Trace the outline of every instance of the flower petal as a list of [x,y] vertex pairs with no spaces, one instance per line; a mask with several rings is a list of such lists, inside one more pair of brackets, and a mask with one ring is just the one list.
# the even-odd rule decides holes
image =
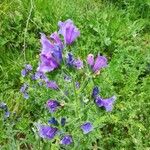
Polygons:
[[110,97],[112,98],[102,99],[101,97],[97,97],[95,101],[98,106],[100,107],[104,107],[106,110],[107,111],[112,111],[114,102],[115,102],[116,98],[115,96]]
[[47,102],[47,106],[50,111],[51,112],[55,112],[60,105],[60,103],[58,101],[54,100],[48,100]]
[[84,134],[86,134],[92,131],[93,129],[93,125],[89,122],[85,122],[82,126],[81,124],[81,128]]
[[58,89],[58,85],[57,84],[55,81],[47,81],[46,84],[47,87],[52,89],[56,89],[54,90]]
[[39,132],[39,136],[46,139],[53,139],[57,133],[58,129],[56,128],[45,125],[37,125],[38,130]]
[[64,22],[59,21],[58,24],[58,25],[60,29],[59,30],[59,34],[62,34],[64,38],[65,43],[69,45],[71,45],[76,39],[80,34],[80,33],[77,27],[74,25],[72,20],[69,19]]
[[106,67],[107,65],[107,61],[106,57],[98,55],[98,56],[95,61],[95,63],[93,67],[93,71],[96,73],[102,68]]
[[87,63],[92,67],[94,64],[94,55],[93,54],[89,54],[87,57]]
[[73,141],[71,136],[70,135],[66,135],[61,139],[60,143],[64,145],[70,145]]
[[82,69],[83,67],[83,61],[79,59],[75,60],[74,60],[73,64],[75,68],[76,67],[78,69]]

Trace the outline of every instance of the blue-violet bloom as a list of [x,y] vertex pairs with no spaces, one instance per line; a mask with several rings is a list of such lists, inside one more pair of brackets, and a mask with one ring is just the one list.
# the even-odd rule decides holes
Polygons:
[[59,124],[57,120],[53,117],[49,120],[48,119],[48,123],[52,125],[58,126]]
[[103,56],[98,55],[94,63],[94,55],[93,54],[89,54],[87,58],[87,62],[90,66],[92,68],[93,72],[97,74],[98,72],[99,74],[99,71],[103,68],[107,66],[107,58]]
[[96,106],[103,107],[107,110],[105,111],[112,111],[114,102],[115,102],[116,98],[117,97],[113,96],[110,98],[104,99],[100,97],[98,97],[95,99],[95,103],[98,105]]
[[25,99],[29,99],[29,95],[26,91],[25,93],[23,93]]
[[56,82],[54,81],[47,81],[46,84],[47,87],[52,89],[57,90],[58,88],[58,86]]
[[58,24],[59,28],[60,28],[58,33],[62,35],[63,35],[65,43],[66,44],[71,45],[76,39],[76,38],[80,36],[80,32],[76,26],[74,25],[72,20],[69,19],[64,22],[59,21]]
[[70,145],[73,141],[71,136],[70,135],[66,135],[61,139],[60,144],[66,145]]
[[74,60],[73,64],[75,68],[76,67],[78,69],[82,69],[83,67],[83,61],[79,59],[75,60]]
[[7,110],[4,115],[5,120],[7,118],[9,118],[10,114],[9,110],[8,112]]
[[92,93],[92,97],[95,98],[98,96],[100,91],[98,86],[95,86],[93,89]]
[[87,63],[91,66],[95,65],[94,64],[94,55],[93,54],[89,54],[87,57]]
[[21,94],[22,93],[25,93],[28,88],[28,84],[24,83],[20,89]]
[[54,138],[57,133],[58,129],[50,126],[44,125],[37,125],[38,130],[39,134],[40,137],[51,140],[52,139]]
[[47,102],[47,106],[50,111],[51,112],[55,112],[58,108],[60,105],[60,103],[58,101],[54,100],[48,100]]
[[21,74],[24,78],[28,73],[28,72],[32,71],[32,66],[30,64],[26,64],[24,69],[21,71]]
[[61,126],[64,126],[66,123],[66,118],[61,118]]
[[72,78],[70,77],[72,76],[64,75],[64,80],[68,82],[71,82]]
[[32,71],[33,68],[32,67],[30,64],[26,64],[25,67],[26,70],[31,71]]
[[82,126],[81,124],[81,128],[84,134],[86,134],[92,131],[93,129],[93,125],[89,122],[84,123]]
[[75,59],[72,53],[68,53],[66,58],[66,62],[68,66],[77,68],[78,69],[82,69],[83,67],[83,61],[79,59]]
[[21,72],[22,77],[25,77],[27,74],[26,68],[25,70],[24,68]]
[[72,53],[68,53],[67,56],[66,61],[67,65],[72,66],[75,59],[74,58]]
[[43,72],[43,73],[52,71],[57,68],[58,68],[58,65],[59,67],[61,60],[62,62],[62,54],[63,46],[61,41],[57,33],[56,32],[54,33],[50,36],[50,40],[47,38],[45,34],[41,33],[41,38],[42,50],[40,55],[40,59],[41,61],[38,68],[37,69],[38,71]]

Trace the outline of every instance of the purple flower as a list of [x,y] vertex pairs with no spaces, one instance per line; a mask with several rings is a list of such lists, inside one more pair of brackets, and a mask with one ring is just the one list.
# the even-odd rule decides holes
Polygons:
[[97,72],[102,68],[107,66],[107,61],[106,57],[98,55],[98,56],[95,61],[95,63],[93,67],[93,71],[96,72]]
[[107,111],[112,111],[114,102],[115,102],[116,98],[115,96],[110,97],[112,98],[102,99],[101,97],[97,97],[95,100],[96,104],[100,107],[104,107],[106,110]]
[[74,58],[72,53],[68,53],[66,60],[67,65],[72,66],[74,61]]
[[25,93],[23,93],[25,99],[29,99],[29,95],[26,91]]
[[7,118],[9,118],[10,114],[9,110],[8,112],[7,110],[4,115],[5,120]]
[[27,74],[26,68],[25,70],[24,68],[21,72],[22,77],[25,77]]
[[39,68],[38,66],[37,71],[42,72],[44,73],[53,71],[54,69],[58,68],[59,64],[54,57],[50,54],[48,58],[47,56],[42,54],[40,58],[41,62],[39,65]]
[[84,123],[82,126],[81,124],[81,128],[84,134],[86,134],[92,131],[93,129],[93,125],[89,122]]
[[24,83],[20,89],[21,94],[22,93],[25,93],[28,88],[28,84]]
[[25,69],[28,71],[32,71],[32,66],[30,64],[26,64]]
[[58,86],[56,82],[54,81],[47,81],[46,84],[47,87],[55,90],[58,89]]
[[94,55],[93,54],[89,54],[87,58],[87,61],[91,68],[92,68],[93,72],[98,73],[99,72],[101,68],[103,68],[107,66],[107,58],[103,56],[98,55],[94,63]]
[[83,61],[82,61],[79,59],[75,60],[74,59],[73,65],[78,69],[82,69],[83,67]]
[[26,64],[24,69],[21,71],[21,74],[24,78],[31,70],[32,72],[32,66],[30,64]]
[[80,36],[80,33],[77,27],[74,25],[72,20],[69,19],[64,22],[59,21],[58,24],[59,28],[60,28],[58,33],[62,35],[63,35],[65,43],[66,44],[70,45],[75,41],[78,36]]
[[[62,52],[63,48],[62,42],[61,41],[57,33],[55,31],[51,36],[47,38],[45,34],[41,33],[41,41],[40,39],[42,47],[41,54],[46,55],[48,58],[49,56],[49,55],[53,54],[58,51]],[[51,39],[48,39],[49,38]]]
[[72,81],[70,80],[72,80],[70,76],[66,75],[65,74],[64,79],[65,81],[70,82]]
[[98,86],[96,86],[93,88],[92,97],[95,98],[98,96],[98,95],[100,91],[99,90]]
[[27,94],[28,84],[24,83],[22,87],[21,86],[20,91],[23,95],[25,99],[28,99],[29,97],[28,92]]
[[61,126],[64,126],[66,123],[66,118],[61,118]]
[[36,80],[41,79],[45,81],[48,81],[48,79],[46,75],[47,74],[45,74],[42,72],[37,71],[36,73],[32,75],[32,80]]
[[75,82],[75,85],[78,90],[80,87],[80,83],[79,82]]
[[53,139],[57,133],[58,129],[56,128],[45,125],[37,125],[38,130],[40,138],[41,137],[47,139]]
[[57,68],[58,68],[59,65],[62,60],[62,54],[63,46],[61,41],[57,33],[56,32],[54,33],[50,36],[50,40],[45,36],[46,35],[42,33],[41,36],[42,52],[41,50],[40,59],[41,61],[37,70],[44,73],[47,72],[49,72]]
[[68,53],[66,60],[67,65],[71,67],[71,66],[77,68],[78,69],[82,69],[83,67],[83,61],[79,59],[75,59],[72,53]]
[[47,122],[50,123],[52,125],[58,126],[59,124],[57,120],[53,117]]
[[70,145],[73,141],[71,136],[70,135],[66,135],[61,139],[60,144],[66,145]]
[[87,61],[90,66],[93,66],[94,64],[94,55],[93,54],[89,54],[87,58]]
[[51,112],[55,112],[60,105],[60,103],[58,101],[54,100],[48,100],[47,102],[47,106],[50,111]]
[[55,33],[52,33],[50,37],[51,39],[52,40],[54,41],[52,42],[56,44],[54,45],[58,45],[62,51],[63,47],[64,47],[62,42],[57,32],[53,32]]
[[8,118],[10,116],[10,112],[9,111],[6,103],[2,102],[0,104],[0,109],[4,110],[4,119]]

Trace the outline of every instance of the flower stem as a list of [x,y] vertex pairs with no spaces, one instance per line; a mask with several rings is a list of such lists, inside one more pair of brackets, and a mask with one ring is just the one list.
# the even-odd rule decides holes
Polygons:
[[75,82],[76,82],[74,78],[73,79],[73,83],[72,81],[73,85],[73,86],[75,98],[76,105],[75,108],[76,117],[80,117],[78,118],[81,119],[80,112],[80,99],[78,97],[76,90]]

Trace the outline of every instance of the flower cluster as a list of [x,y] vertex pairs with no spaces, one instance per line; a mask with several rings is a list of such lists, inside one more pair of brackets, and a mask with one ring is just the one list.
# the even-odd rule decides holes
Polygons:
[[[70,100],[65,101],[64,104],[59,99],[51,98],[46,102],[46,107],[51,115],[51,117],[48,121],[48,125],[46,124],[37,123],[36,126],[38,130],[39,136],[42,138],[51,140],[57,135],[61,136],[60,140],[60,144],[66,145],[70,145],[73,141],[73,135],[69,132],[62,132],[62,130],[68,122],[67,117],[62,116],[59,120],[53,115],[60,111],[67,106],[67,103],[72,103],[70,99],[67,96],[69,94],[61,91],[61,87],[54,81],[48,79],[47,74],[49,72],[51,72],[59,68],[65,72],[67,71],[62,69],[67,68],[69,73],[71,68],[74,70],[78,69],[82,70],[83,73],[87,79],[99,74],[102,68],[107,67],[107,58],[98,54],[96,58],[93,54],[88,54],[86,62],[88,67],[85,67],[83,61],[79,58],[75,58],[72,52],[68,51],[67,47],[69,46],[69,51],[71,46],[75,40],[81,35],[77,27],[73,23],[70,19],[63,22],[58,22],[59,31],[54,33],[47,37],[44,33],[41,33],[41,44],[42,46],[40,54],[40,59],[38,67],[36,71],[32,76],[32,80],[40,80],[44,82],[47,88],[50,88],[56,90],[56,92],[60,92],[64,94],[63,96]],[[89,96],[93,99],[91,103],[95,103],[94,107],[98,106],[99,107],[105,108],[106,111],[112,111],[113,107],[116,98],[114,95],[110,98],[105,99],[100,96],[100,90],[98,86],[94,86]],[[83,85],[80,84],[80,76],[78,80],[72,78],[74,78],[71,74],[67,75],[65,73],[64,79],[68,84],[73,82],[73,90],[72,94],[75,94],[76,98],[76,103],[73,107],[80,107],[80,95],[86,87],[83,83]],[[84,134],[88,134],[95,129],[93,122],[86,119],[83,121],[80,120],[80,126],[79,124],[80,131]],[[27,100],[28,95],[27,91],[28,87],[25,83],[20,90],[24,95]],[[28,67],[26,66],[23,72],[26,72],[21,75],[25,76],[29,71],[31,71],[32,66]],[[89,73],[90,71],[90,75],[86,76],[86,70],[87,68]],[[77,108],[74,113],[79,113]],[[87,81],[86,85],[89,83]],[[62,38],[60,38],[63,37],[63,41]]]

